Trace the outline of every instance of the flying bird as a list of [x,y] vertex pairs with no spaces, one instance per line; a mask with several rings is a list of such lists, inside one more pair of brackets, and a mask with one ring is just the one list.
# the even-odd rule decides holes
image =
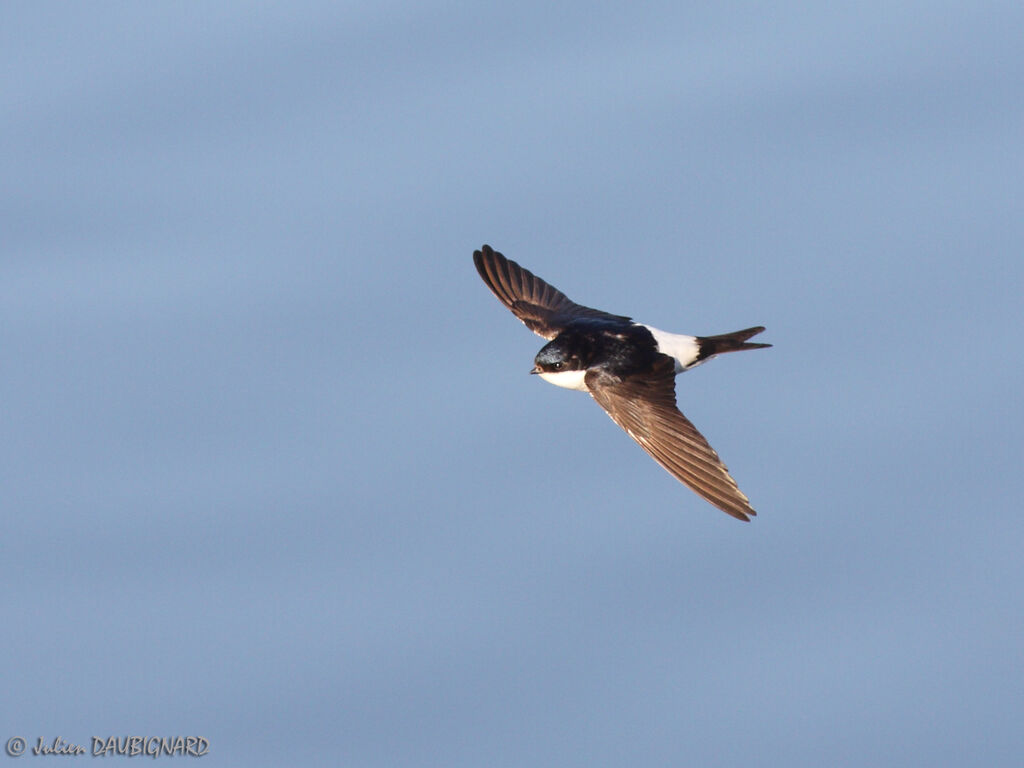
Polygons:
[[668,333],[621,316],[580,305],[523,267],[486,245],[474,253],[475,268],[495,296],[532,331],[549,341],[536,355],[532,373],[557,386],[588,392],[611,418],[667,471],[713,505],[739,520],[748,521],[755,511],[709,443],[676,406],[675,376],[723,353],[768,347],[772,345],[746,341],[766,329],[760,326],[715,336],[696,336]]

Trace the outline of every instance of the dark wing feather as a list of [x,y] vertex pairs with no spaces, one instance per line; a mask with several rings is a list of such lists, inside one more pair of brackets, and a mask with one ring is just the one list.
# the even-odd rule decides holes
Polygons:
[[734,517],[746,521],[755,513],[746,496],[742,493],[715,451],[693,425],[677,408],[674,387],[674,364],[671,358],[660,354],[652,369],[644,373],[621,379],[597,370],[588,371],[586,382],[593,397],[628,434],[671,474],[715,506]]
[[630,318],[614,315],[577,304],[558,290],[516,263],[508,259],[485,244],[480,251],[474,251],[474,262],[480,276],[501,302],[509,309],[532,331],[549,340],[558,335],[568,323],[575,319],[584,318],[606,319],[629,322]]

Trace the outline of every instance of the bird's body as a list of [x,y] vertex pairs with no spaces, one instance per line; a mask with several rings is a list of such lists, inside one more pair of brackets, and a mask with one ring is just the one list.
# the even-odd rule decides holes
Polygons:
[[[698,359],[700,348],[698,337],[688,335],[668,333],[644,324],[633,323],[627,328],[622,328],[620,324],[603,324],[598,321],[583,320],[576,323],[570,323],[560,335],[572,340],[573,345],[578,347],[585,343],[595,348],[593,354],[594,358],[601,360],[604,367],[612,371],[636,370],[652,363],[655,355],[661,354],[673,358],[675,374],[704,362]],[[557,386],[589,392],[585,382],[586,367],[580,370],[551,372],[537,371],[541,378]]]
[[703,337],[670,333],[615,315],[580,305],[487,245],[473,255],[477,270],[492,292],[534,332],[550,341],[536,355],[532,372],[556,386],[588,392],[627,433],[670,473],[720,509],[742,520],[756,514],[710,445],[675,406],[674,376],[722,353],[771,346],[746,341],[765,329],[759,326],[724,335]]

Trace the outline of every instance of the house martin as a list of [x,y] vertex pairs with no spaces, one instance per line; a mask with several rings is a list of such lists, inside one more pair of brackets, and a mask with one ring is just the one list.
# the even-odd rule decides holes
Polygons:
[[485,245],[473,254],[476,269],[491,291],[529,329],[549,341],[537,354],[531,372],[557,386],[588,392],[611,418],[667,471],[713,505],[739,520],[747,521],[755,512],[710,444],[676,406],[675,376],[723,353],[768,347],[772,345],[746,341],[766,329],[760,326],[715,336],[697,336],[668,333],[622,316],[582,306],[524,268]]

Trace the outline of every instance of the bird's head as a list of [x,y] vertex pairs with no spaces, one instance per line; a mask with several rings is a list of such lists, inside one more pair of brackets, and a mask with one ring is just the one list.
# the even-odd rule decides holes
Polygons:
[[534,374],[550,374],[585,370],[585,366],[579,354],[571,350],[567,344],[561,338],[556,338],[541,349],[536,356],[534,362],[534,367],[530,372]]

